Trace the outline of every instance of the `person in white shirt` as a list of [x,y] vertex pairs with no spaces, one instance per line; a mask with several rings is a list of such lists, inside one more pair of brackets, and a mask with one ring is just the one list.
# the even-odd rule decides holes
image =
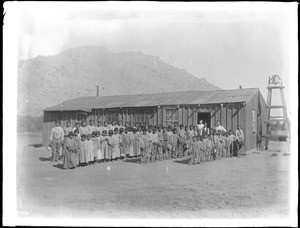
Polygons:
[[96,127],[96,131],[99,131],[101,136],[102,134],[103,129],[102,122],[100,121],[98,121],[98,126]]
[[202,132],[203,135],[209,135],[210,131],[210,129],[208,127],[206,122],[204,122],[204,126]]
[[86,127],[86,122],[84,121],[83,120],[80,128],[80,132],[79,130],[81,136],[82,135],[84,134],[87,135],[89,134],[89,130],[87,126]]
[[198,125],[197,126],[198,128],[198,132],[201,137],[203,130],[204,127],[203,120],[200,120]]
[[89,134],[92,134],[95,130],[96,132],[96,126],[94,124],[94,120],[90,120],[90,125],[88,126],[87,127]]
[[226,129],[221,125],[219,120],[217,120],[217,127],[216,125],[215,129],[218,133],[219,130],[221,130],[221,132],[226,132]]
[[107,121],[104,121],[104,126],[102,127],[102,131],[104,131],[104,130],[108,132],[109,131],[109,127]]
[[81,126],[80,122],[76,122],[75,126],[72,131],[74,132],[76,129],[79,131],[79,137],[80,135],[80,126]]
[[53,129],[52,127],[51,133],[49,138],[52,145],[52,162],[57,161],[58,161],[58,159],[60,152],[62,148],[62,144],[64,139],[64,131],[62,127],[60,125],[60,121],[56,121],[55,123],[55,127]]
[[238,147],[239,151],[240,150],[243,144],[244,140],[244,134],[241,128],[241,125],[238,125],[236,130],[235,131],[235,135],[237,139]]

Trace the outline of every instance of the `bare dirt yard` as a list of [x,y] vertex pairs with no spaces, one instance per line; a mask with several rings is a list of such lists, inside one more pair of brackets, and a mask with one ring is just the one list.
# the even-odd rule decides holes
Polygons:
[[[285,142],[272,142],[268,151],[261,151],[237,158],[227,158],[198,165],[188,165],[185,160],[171,160],[142,165],[138,164],[136,159],[127,162],[119,161],[78,168],[71,170],[62,170],[62,162],[52,163],[49,158],[51,153],[40,145],[41,140],[40,136],[18,136],[17,186],[17,196],[18,209],[24,217],[37,217],[58,218],[62,217],[103,218],[229,218],[283,218],[289,214],[290,168],[290,156],[284,156],[284,150],[280,150]],[[274,152],[278,156],[271,156]]]

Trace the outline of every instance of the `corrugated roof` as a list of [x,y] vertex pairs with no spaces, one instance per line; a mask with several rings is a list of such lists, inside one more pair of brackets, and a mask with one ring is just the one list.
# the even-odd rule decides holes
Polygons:
[[113,108],[126,107],[148,107],[162,105],[173,105],[196,104],[211,104],[226,103],[247,102],[252,96],[256,94],[259,90],[258,88],[250,88],[248,89],[220,90],[210,91],[188,91],[174,92],[164,93],[146,94],[124,95],[104,96],[94,97],[96,96],[81,97],[65,101],[58,105],[45,109],[45,111],[76,111],[74,110],[90,111],[93,109]]

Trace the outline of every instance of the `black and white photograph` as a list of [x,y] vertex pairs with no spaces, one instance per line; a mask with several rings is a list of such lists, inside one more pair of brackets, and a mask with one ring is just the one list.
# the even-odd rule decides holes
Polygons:
[[3,226],[106,226],[189,227],[298,226],[298,2],[122,2],[24,2],[4,2],[3,26]]

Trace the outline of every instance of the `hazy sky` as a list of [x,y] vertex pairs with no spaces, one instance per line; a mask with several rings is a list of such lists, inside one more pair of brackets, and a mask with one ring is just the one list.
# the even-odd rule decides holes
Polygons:
[[241,85],[249,88],[258,86],[266,100],[266,89],[268,77],[277,74],[281,76],[287,88],[286,92],[288,97],[288,89],[291,82],[290,61],[291,43],[292,35],[290,9],[275,4],[265,5],[264,3],[252,5],[216,3],[212,4],[190,3],[173,4],[159,3],[90,3],[27,3],[19,4],[18,51],[19,59],[25,59],[34,57],[38,55],[53,55],[69,48],[88,45],[102,46],[116,52],[127,51],[139,51],[146,54],[157,56],[167,63],[185,69],[197,77],[204,77],[210,82],[224,89],[232,89],[237,88]]

